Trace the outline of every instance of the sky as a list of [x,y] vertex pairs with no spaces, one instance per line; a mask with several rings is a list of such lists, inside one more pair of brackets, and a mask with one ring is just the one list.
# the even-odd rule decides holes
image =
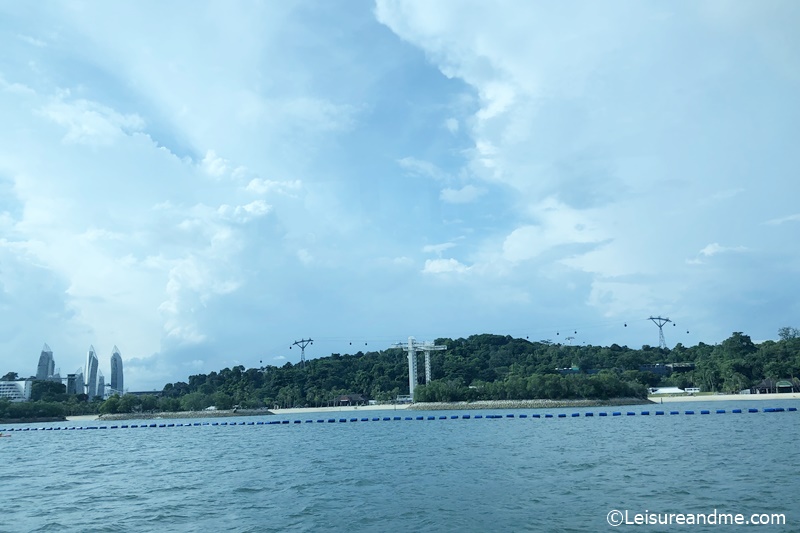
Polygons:
[[792,0],[759,2],[685,1],[590,2],[453,1],[113,2],[0,2],[0,373],[34,374],[42,345],[48,342],[62,376],[82,367],[92,344],[108,377],[113,345],[120,347],[128,390],[150,390],[227,367],[295,364],[301,357],[293,342],[312,337],[305,358],[385,349],[412,336],[423,341],[488,333],[584,345],[658,345],[658,328],[648,317],[670,317],[663,329],[667,346],[719,343],[738,330],[758,341],[776,339],[780,326],[800,326],[800,149],[800,4]]

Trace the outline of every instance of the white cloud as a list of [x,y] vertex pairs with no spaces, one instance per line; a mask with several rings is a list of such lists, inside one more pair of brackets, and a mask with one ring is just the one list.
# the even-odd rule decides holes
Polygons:
[[289,194],[302,190],[302,184],[301,180],[278,181],[255,178],[250,181],[246,187],[247,191],[257,194],[267,194],[273,192],[280,194]]
[[422,248],[423,253],[434,253],[439,255],[443,252],[456,246],[455,243],[449,242],[445,242],[447,243],[443,243],[432,245],[427,245]]
[[414,175],[432,178],[436,180],[446,180],[449,176],[432,163],[412,157],[406,157],[398,160],[398,164],[411,174]]
[[214,177],[221,177],[228,173],[228,161],[220,157],[218,157],[214,150],[208,150],[205,156],[201,162],[202,167],[206,173]]
[[469,184],[459,189],[445,188],[440,192],[440,197],[444,202],[458,204],[470,203],[475,201],[486,193],[486,189],[478,187]]
[[765,224],[770,225],[780,225],[789,222],[800,222],[800,213],[795,214],[782,217],[768,220]]
[[470,268],[455,259],[451,258],[447,259],[440,259],[426,260],[422,273],[429,274],[463,273],[467,272]]
[[716,255],[720,253],[733,252],[743,252],[747,250],[744,246],[730,247],[726,247],[722,246],[715,242],[707,245],[701,250],[700,250],[699,254],[704,256],[709,257]]
[[221,205],[217,211],[223,219],[239,223],[245,223],[268,214],[273,208],[262,200],[256,200],[247,204],[234,207],[227,205]]
[[121,114],[108,107],[98,103],[82,99],[66,102],[62,96],[40,108],[39,114],[68,129],[63,141],[69,143],[95,145],[106,145],[115,141],[120,135],[129,134],[140,131],[144,128],[144,120],[136,114]]

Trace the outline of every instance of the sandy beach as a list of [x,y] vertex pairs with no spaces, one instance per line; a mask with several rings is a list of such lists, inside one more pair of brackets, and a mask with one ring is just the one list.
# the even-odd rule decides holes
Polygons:
[[410,404],[388,404],[386,405],[343,406],[331,407],[286,408],[282,409],[272,409],[270,410],[274,415],[289,414],[316,413],[354,412],[371,411],[406,410]]
[[684,396],[651,396],[647,398],[655,403],[699,402],[720,401],[734,401],[738,402],[747,401],[765,401],[788,400],[800,400],[800,393],[775,393],[771,394],[746,394],[742,395],[732,394],[723,394]]
[[84,415],[67,416],[65,417],[67,421],[90,421],[99,420],[99,416],[94,414]]

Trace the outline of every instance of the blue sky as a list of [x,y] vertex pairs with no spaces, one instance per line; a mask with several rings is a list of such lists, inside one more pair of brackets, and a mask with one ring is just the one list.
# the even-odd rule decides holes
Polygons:
[[800,6],[795,2],[730,3],[726,2],[399,2],[0,2],[0,337],[0,371],[33,375],[41,345],[47,341],[62,375],[82,367],[89,344],[94,344],[107,377],[113,345],[121,350],[129,390],[146,390],[229,366],[298,362],[292,341],[313,337],[307,357],[381,349],[412,335],[421,340],[489,333],[599,345],[657,345],[658,333],[648,316],[670,316],[676,325],[664,328],[668,346],[719,342],[739,330],[758,340],[775,339],[780,326],[799,326],[800,149]]

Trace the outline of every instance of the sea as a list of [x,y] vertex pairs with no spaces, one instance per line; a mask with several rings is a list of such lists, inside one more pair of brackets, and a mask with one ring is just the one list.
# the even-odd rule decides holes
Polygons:
[[[764,408],[799,407],[800,403],[740,401],[597,408],[454,411],[375,411],[231,418],[100,422],[92,421],[0,426],[11,437],[0,440],[0,532],[177,532],[216,531],[245,532],[440,532],[548,531],[559,532],[612,531],[724,531],[731,530],[800,531],[800,412],[763,412]],[[763,525],[728,525],[726,514],[748,520],[774,522]],[[62,429],[8,432],[21,427]]]

